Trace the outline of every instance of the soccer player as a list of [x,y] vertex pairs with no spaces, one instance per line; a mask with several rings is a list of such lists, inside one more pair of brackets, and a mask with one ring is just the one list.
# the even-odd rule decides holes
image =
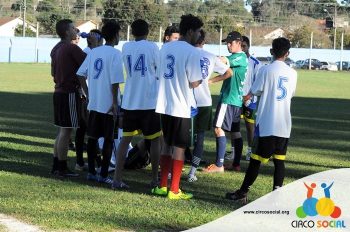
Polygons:
[[87,39],[87,45],[88,45],[83,51],[87,54],[94,48],[102,45],[103,43],[103,38],[100,30],[96,29],[92,29],[89,33]]
[[155,112],[159,82],[156,72],[159,58],[159,47],[153,42],[147,41],[147,37],[149,32],[149,26],[147,22],[141,19],[133,21],[131,26],[133,35],[136,40],[124,44],[122,51],[123,60],[126,67],[127,77],[122,102],[123,120],[122,124],[123,132],[123,136],[119,144],[117,151],[117,165],[114,176],[112,188],[117,189],[129,188],[122,180],[122,172],[128,147],[134,135],[141,133],[144,135],[144,138],[151,141],[150,151],[152,167],[152,178],[151,187],[158,185],[158,173],[160,146],[159,137],[161,135],[160,120],[160,115]]
[[193,182],[197,180],[195,173],[200,163],[203,152],[204,139],[205,131],[209,131],[212,126],[212,100],[210,91],[208,81],[213,72],[219,73],[224,79],[231,77],[233,73],[229,66],[224,64],[218,57],[213,54],[202,49],[205,43],[205,34],[204,30],[200,30],[200,37],[195,45],[201,54],[201,68],[203,81],[201,85],[194,89],[194,94],[198,109],[198,114],[194,118],[195,136],[195,140],[192,159],[191,163],[191,167],[190,171],[188,175],[188,181]]
[[210,165],[202,171],[209,173],[225,172],[223,166],[225,153],[226,143],[225,131],[231,133],[231,136],[234,136],[234,144],[235,150],[234,167],[236,171],[240,171],[240,161],[242,153],[243,143],[240,131],[240,119],[242,103],[243,87],[248,63],[246,54],[242,50],[241,46],[242,38],[241,33],[234,31],[228,34],[227,38],[222,41],[227,43],[228,51],[233,54],[223,59],[230,67],[233,71],[234,74],[230,77],[226,77],[220,76],[210,79],[208,83],[213,83],[224,80],[221,90],[220,99],[217,106],[214,121],[214,130],[216,138],[216,163]]
[[172,41],[176,41],[178,40],[180,35],[179,34],[179,29],[174,25],[172,25],[167,27],[164,33],[163,42],[164,43],[170,42]]
[[[119,84],[124,82],[122,53],[113,47],[119,43],[119,36],[120,26],[114,19],[105,23],[102,28],[102,35],[106,41],[105,45],[93,49],[89,54],[79,69],[77,74],[81,79],[83,89],[86,94],[87,92],[89,116],[87,133],[88,137],[87,154],[88,152],[88,172],[87,179],[103,183],[112,184],[112,180],[108,175],[108,170],[113,144],[114,119],[116,118],[118,105],[117,93],[119,88]],[[102,159],[101,170],[99,174],[95,171],[95,162],[97,153],[96,149],[97,139],[101,137],[105,138],[102,151]],[[88,78],[89,89],[87,89],[85,78]]]
[[[193,197],[192,194],[182,192],[179,187],[181,174],[184,163],[184,151],[186,147],[189,147],[191,138],[190,134],[191,126],[191,107],[195,106],[194,101],[193,88],[198,87],[202,80],[200,61],[200,52],[194,47],[200,35],[200,30],[203,24],[199,18],[190,14],[181,16],[180,29],[180,39],[163,45],[160,51],[160,65],[158,71],[160,83],[157,102],[156,111],[161,114],[161,120],[165,143],[162,149],[160,160],[161,175],[160,178],[160,186],[152,189],[152,193],[158,195],[166,196],[170,199],[189,199]],[[171,169],[172,171],[170,192],[168,192],[167,184],[168,180],[168,174]]]
[[[246,156],[246,160],[249,161],[250,159],[252,143],[253,143],[254,129],[255,118],[257,102],[257,97],[255,96],[250,97],[252,98],[245,100],[242,108],[247,134],[247,142],[248,144]],[[248,68],[245,81],[243,88],[243,96],[245,97],[250,91],[253,82],[255,81],[257,73],[261,66],[261,62],[254,57],[249,54],[250,43],[249,38],[245,36],[242,36],[242,42],[241,46],[243,51],[247,55],[248,59]],[[232,151],[236,151],[234,147],[234,136],[231,136]],[[233,169],[232,165],[226,167],[226,169]],[[232,153],[232,157],[236,156]]]
[[67,158],[69,139],[73,128],[78,128],[79,126],[81,107],[81,100],[79,94],[80,83],[75,74],[79,67],[83,62],[86,56],[86,54],[76,45],[71,42],[73,40],[77,38],[77,31],[72,21],[68,19],[64,19],[57,22],[56,27],[56,32],[62,40],[51,50],[51,74],[53,77],[55,84],[55,90],[53,95],[54,115],[54,124],[59,127],[59,131],[55,141],[54,150],[53,166],[51,173],[59,176],[60,177],[71,177],[78,176],[77,174],[69,170],[67,166]]
[[273,183],[273,190],[282,186],[285,174],[285,170],[284,161],[286,157],[287,147],[291,129],[291,115],[290,111],[291,103],[291,99],[295,93],[297,81],[297,72],[288,66],[284,61],[289,56],[290,42],[287,38],[278,38],[273,40],[272,45],[271,54],[275,60],[271,64],[261,68],[258,73],[258,77],[253,84],[251,88],[251,93],[245,98],[249,98],[252,94],[260,97],[257,114],[254,142],[253,150],[248,168],[246,172],[244,180],[239,190],[232,192],[226,194],[226,198],[236,201],[241,200],[246,203],[247,201],[247,194],[251,186],[257,178],[261,163],[267,163],[272,156],[275,168]]

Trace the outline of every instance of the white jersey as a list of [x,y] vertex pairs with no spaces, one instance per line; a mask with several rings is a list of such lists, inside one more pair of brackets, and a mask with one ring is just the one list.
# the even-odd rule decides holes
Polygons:
[[133,110],[142,110],[155,109],[156,105],[159,81],[156,75],[156,71],[159,60],[159,49],[156,43],[145,40],[135,41],[125,43],[122,49],[122,53],[124,64],[126,69],[127,77],[124,90],[122,105],[122,109]]
[[258,73],[258,77],[253,84],[251,91],[255,96],[260,96],[259,104],[257,113],[256,124],[258,128],[260,137],[269,136],[274,136],[286,138],[290,138],[291,126],[291,112],[290,114],[291,98],[295,95],[297,80],[297,72],[282,61],[274,61],[274,62],[261,68]]
[[121,52],[111,46],[104,45],[95,48],[90,52],[77,72],[77,75],[87,77],[89,85],[89,97],[88,110],[96,111],[102,113],[107,113],[111,107],[113,103],[112,84],[120,83],[124,83],[123,65]]
[[[250,91],[251,87],[255,80],[258,71],[262,66],[261,62],[255,58],[251,56],[249,56],[248,61],[248,67],[246,75],[245,82],[243,88],[243,96],[246,96]],[[251,104],[253,104],[255,105],[251,107],[254,108],[257,101],[257,97],[256,96],[253,96],[252,100],[251,98]]]
[[167,43],[163,45],[160,51],[160,63],[158,71],[158,75],[160,79],[160,83],[156,109],[156,112],[176,117],[187,118],[191,118],[191,107],[194,101],[193,89],[190,88],[190,83],[202,80],[200,61],[200,52],[192,45],[184,41],[172,41],[171,43]]
[[224,64],[218,57],[211,53],[202,49],[203,48],[196,48],[200,51],[201,55],[201,68],[203,81],[201,85],[194,89],[194,93],[195,99],[196,102],[198,107],[202,107],[211,106],[212,104],[212,100],[210,91],[208,83],[208,81],[213,72],[219,73],[221,75],[225,73],[229,68],[229,66]]

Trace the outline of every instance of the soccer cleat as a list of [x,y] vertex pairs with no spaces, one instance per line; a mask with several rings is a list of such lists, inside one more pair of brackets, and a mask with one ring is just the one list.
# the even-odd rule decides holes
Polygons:
[[111,184],[113,183],[113,179],[110,177],[109,176],[105,177],[99,176],[97,181],[100,183]]
[[226,193],[226,199],[232,200],[235,201],[239,201],[243,203],[243,204],[247,204],[248,200],[247,193],[244,192],[240,190],[238,190],[234,192],[230,192]]
[[114,181],[113,180],[112,187],[111,185],[112,190],[128,190],[130,187],[128,185],[121,181],[122,182]]
[[223,166],[221,167],[216,166],[216,164],[212,164],[210,165],[206,168],[203,169],[203,172],[210,173],[222,173],[224,172],[224,168]]
[[195,175],[188,175],[188,182],[196,182],[198,179]]
[[157,187],[154,187],[151,191],[152,194],[160,196],[167,196],[168,193],[167,188],[168,187],[161,187],[155,186]]
[[56,175],[59,177],[77,177],[80,175],[68,169],[64,169],[66,170],[58,171],[57,170]]
[[240,165],[235,165],[231,164],[229,165],[225,165],[225,170],[239,172],[241,171]]
[[91,173],[88,173],[87,176],[87,180],[92,181],[98,181],[98,176]]
[[78,171],[87,171],[88,169],[88,165],[89,164],[85,163],[81,166],[78,164],[75,165],[75,170]]
[[193,194],[189,193],[187,193],[183,192],[179,189],[178,193],[174,193],[173,191],[169,191],[168,195],[167,196],[169,199],[174,200],[181,200],[179,199],[187,200],[193,198]]

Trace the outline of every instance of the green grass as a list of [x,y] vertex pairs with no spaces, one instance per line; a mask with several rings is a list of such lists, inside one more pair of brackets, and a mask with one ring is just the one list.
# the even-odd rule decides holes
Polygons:
[[[0,186],[0,213],[8,214],[26,222],[37,225],[47,231],[106,231],[125,230],[148,231],[159,229],[173,231],[183,230],[203,224],[218,218],[240,207],[240,205],[223,199],[225,192],[239,187],[245,174],[227,172],[221,175],[206,175],[198,173],[199,181],[191,184],[182,181],[183,189],[194,193],[195,198],[190,201],[173,201],[150,195],[148,186],[151,174],[149,169],[125,172],[125,181],[132,186],[131,192],[113,192],[106,186],[90,183],[85,180],[85,173],[76,179],[60,181],[49,176],[54,140],[57,130],[52,124],[52,95],[53,85],[49,64],[14,64],[0,63]],[[299,71],[297,95],[292,102],[293,126],[287,158],[285,184],[307,175],[334,168],[350,167],[350,93],[348,89],[350,82],[349,72]],[[250,193],[251,201],[258,198],[271,191],[273,167],[271,163],[262,168],[259,176]],[[214,160],[215,143],[212,134],[208,132],[205,147],[205,160]],[[220,84],[212,86],[215,106]],[[70,151],[69,155],[71,168],[75,162],[74,154]],[[246,170],[247,162],[242,160],[242,169]],[[185,173],[189,172],[187,165]]]

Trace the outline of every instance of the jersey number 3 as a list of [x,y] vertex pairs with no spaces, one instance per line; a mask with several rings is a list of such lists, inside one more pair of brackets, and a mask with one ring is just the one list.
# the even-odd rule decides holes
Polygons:
[[284,82],[288,82],[288,78],[280,76],[278,80],[278,84],[277,89],[278,90],[280,91],[280,95],[277,96],[277,100],[280,101],[286,98],[287,94],[287,89],[284,85]]
[[174,73],[175,57],[172,55],[167,55],[166,57],[168,61],[167,66],[168,72],[163,74],[165,79],[170,79],[174,78]]

